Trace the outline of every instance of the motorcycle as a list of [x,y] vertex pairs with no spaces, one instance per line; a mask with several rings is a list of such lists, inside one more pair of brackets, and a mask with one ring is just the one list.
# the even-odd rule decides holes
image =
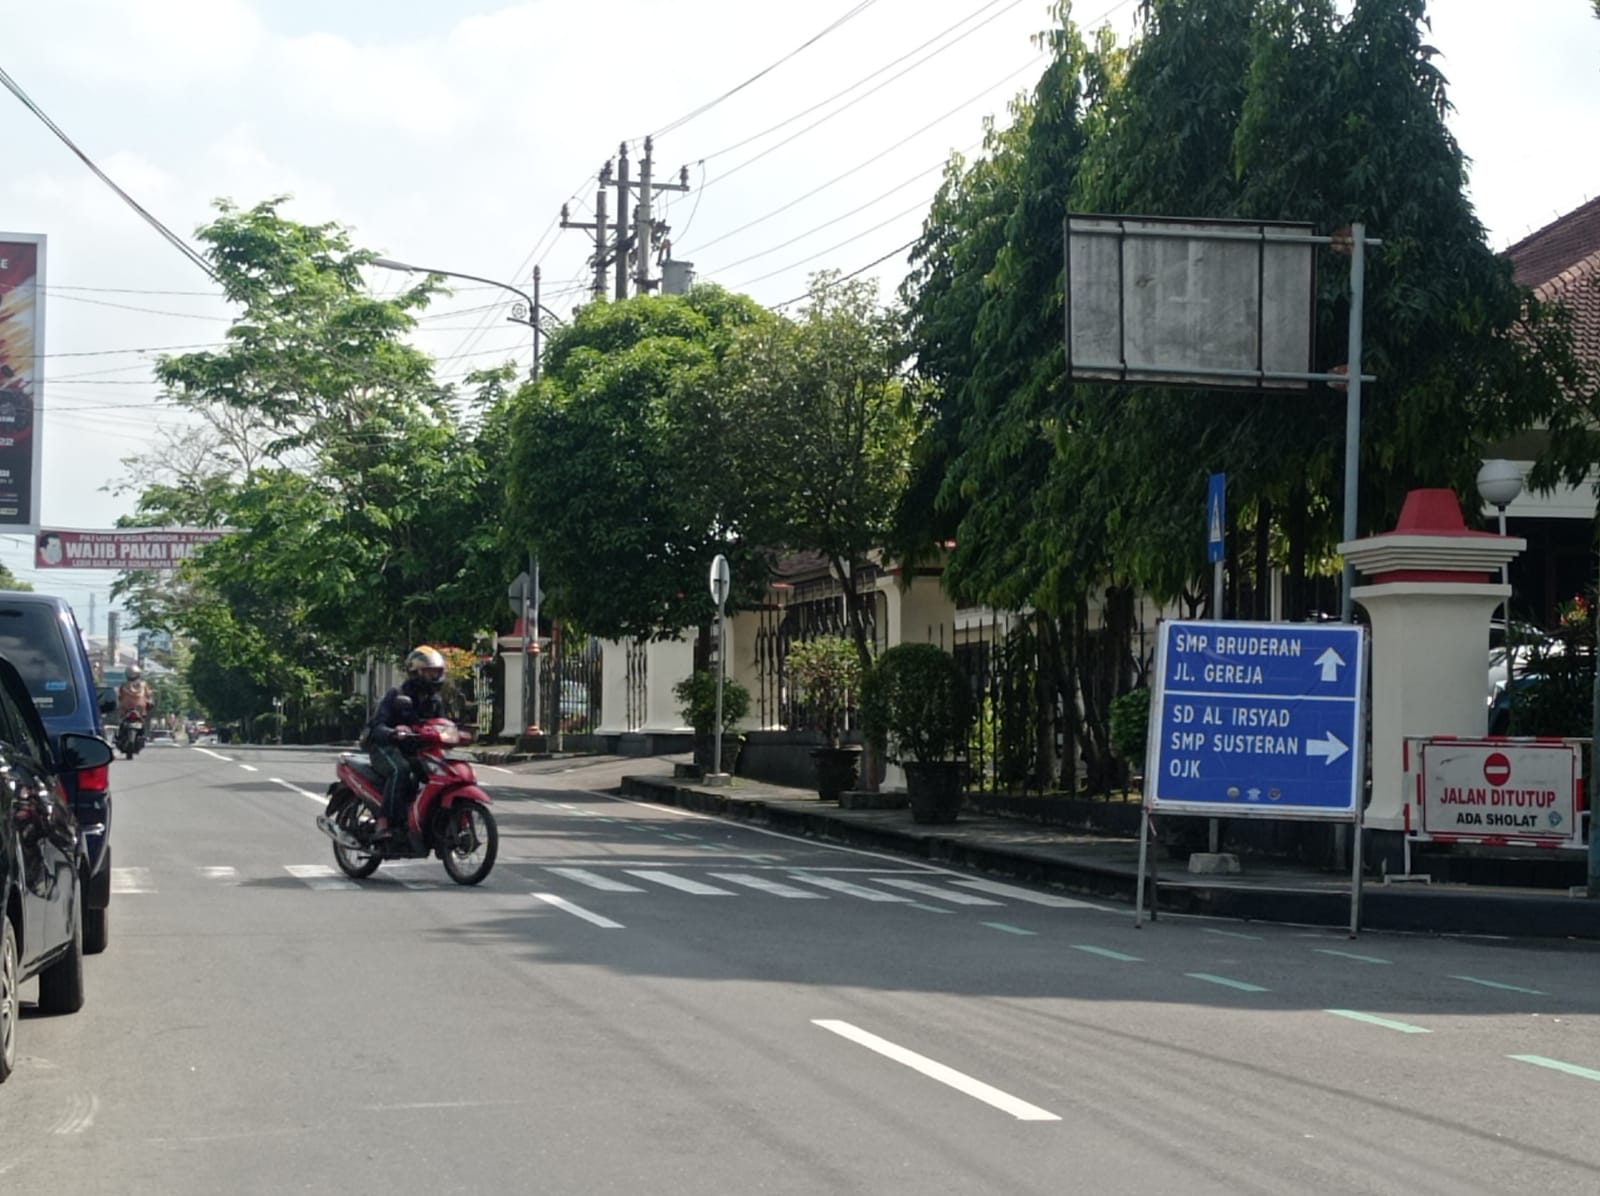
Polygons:
[[137,711],[130,711],[124,716],[119,724],[116,735],[116,748],[123,753],[126,759],[131,760],[145,745],[146,732],[143,714]]
[[385,860],[426,858],[436,852],[452,880],[461,885],[475,885],[483,881],[493,868],[498,848],[498,831],[489,796],[478,786],[471,761],[447,750],[470,740],[450,719],[431,719],[397,741],[420,787],[403,826],[381,840],[377,835],[377,822],[382,809],[385,781],[365,752],[344,753],[337,762],[337,780],[329,787],[327,805],[315,824],[332,840],[335,862],[343,873],[355,880],[370,876]]

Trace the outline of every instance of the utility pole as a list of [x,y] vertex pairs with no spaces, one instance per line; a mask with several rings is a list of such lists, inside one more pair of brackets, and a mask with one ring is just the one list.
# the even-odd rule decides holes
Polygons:
[[603,302],[608,298],[607,270],[610,260],[608,205],[609,193],[613,185],[612,174],[612,163],[608,161],[603,167],[598,177],[599,186],[596,193],[595,206],[596,220],[592,223],[575,222],[569,219],[569,208],[564,204],[561,210],[561,228],[566,229],[590,230],[594,235],[594,250],[591,260],[594,273],[592,293],[594,299]]
[[619,301],[628,297],[628,231],[630,227],[629,206],[631,198],[629,163],[626,141],[619,148],[616,188],[617,196],[616,227],[615,282],[614,297]]
[[[638,293],[647,295],[657,284],[650,278],[653,261],[653,240],[658,227],[653,218],[653,199],[656,192],[676,191],[685,192],[689,190],[687,165],[681,170],[679,183],[654,183],[653,178],[653,139],[648,136],[645,140],[645,152],[641,165],[640,188],[640,201],[636,210],[635,239],[636,248],[635,277]],[[665,233],[667,228],[662,224],[659,230]]]

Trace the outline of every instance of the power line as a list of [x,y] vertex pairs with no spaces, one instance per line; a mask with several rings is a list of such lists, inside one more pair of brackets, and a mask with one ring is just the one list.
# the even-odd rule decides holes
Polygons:
[[[897,255],[912,248],[919,238],[914,238],[909,241],[859,268],[830,281],[819,290],[825,291],[854,278]],[[775,310],[779,310],[812,297],[812,291],[771,306]]]
[[865,237],[878,230],[926,207],[929,201],[922,201],[834,245],[778,269],[745,281],[732,288],[736,291],[742,291],[754,284],[777,276],[816,260]]
[[875,4],[878,0],[861,0],[841,16],[801,44],[755,74],[708,102],[656,130],[651,136],[658,138],[679,128],[714,108],[758,81],[858,15]]
[[156,231],[219,286],[221,281],[204,258],[134,199],[103,171],[43,109],[39,107],[4,69],[0,67],[0,82],[53,133],[76,156],[103,182]]
[[1030,68],[1043,56],[1042,52],[1033,56],[1025,63],[971,97],[887,147],[878,151],[850,168],[764,215],[685,252],[697,252],[718,243],[786,211],[868,167],[878,164],[886,156],[980,100],[1015,76]]
[[956,45],[1000,17],[1022,0],[1013,0],[1013,3],[907,67],[783,139],[747,158],[707,182],[704,186],[715,185],[782,148],[859,104]]

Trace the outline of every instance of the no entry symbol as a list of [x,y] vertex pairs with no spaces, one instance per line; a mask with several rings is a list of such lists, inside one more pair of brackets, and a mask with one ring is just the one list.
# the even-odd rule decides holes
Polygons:
[[1493,752],[1485,759],[1483,769],[1485,780],[1492,786],[1498,787],[1504,785],[1509,779],[1511,772],[1510,762],[1507,756],[1500,752]]

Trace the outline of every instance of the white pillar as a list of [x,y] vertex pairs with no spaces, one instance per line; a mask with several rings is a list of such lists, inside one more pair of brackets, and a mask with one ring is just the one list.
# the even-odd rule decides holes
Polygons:
[[673,733],[689,731],[679,710],[673,687],[693,672],[694,647],[690,639],[652,641],[647,648],[648,653],[645,726],[640,729],[647,732]]
[[629,729],[627,725],[627,670],[628,644],[624,641],[608,641],[601,642],[601,704],[599,734],[611,735],[625,733]]

